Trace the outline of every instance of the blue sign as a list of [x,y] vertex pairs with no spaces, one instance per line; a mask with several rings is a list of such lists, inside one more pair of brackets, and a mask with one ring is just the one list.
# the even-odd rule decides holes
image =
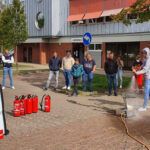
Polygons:
[[92,37],[90,33],[86,32],[88,33],[85,33],[83,37],[83,41],[84,45],[89,46],[90,45],[92,41]]

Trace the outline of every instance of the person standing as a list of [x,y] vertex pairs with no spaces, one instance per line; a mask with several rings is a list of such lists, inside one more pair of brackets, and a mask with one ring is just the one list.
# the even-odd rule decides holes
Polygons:
[[78,90],[78,85],[80,81],[81,77],[82,76],[84,71],[83,72],[83,67],[82,66],[79,62],[79,60],[77,57],[75,60],[75,64],[72,66],[71,73],[73,77],[74,84],[74,88],[72,94],[69,95],[69,97],[73,96],[75,93],[77,97],[78,96],[78,92],[77,88]]
[[111,52],[109,55],[109,58],[106,60],[104,69],[107,76],[108,82],[109,92],[108,96],[111,96],[112,94],[112,82],[113,80],[114,94],[116,97],[117,95],[117,84],[116,75],[118,71],[118,65],[116,60],[114,60],[114,53]]
[[[135,62],[133,63],[132,70],[135,69],[136,71],[140,71],[142,68],[143,62],[141,60],[140,56],[137,56]],[[137,85],[138,85],[139,93],[143,94],[142,93],[143,79],[143,74],[137,75],[135,73],[135,78],[137,82],[137,84],[134,84]],[[135,87],[136,90],[136,86]]]
[[89,82],[89,89],[91,93],[93,91],[92,86],[93,76],[96,69],[96,64],[94,60],[93,60],[91,55],[89,52],[86,56],[86,57],[83,61],[83,63],[82,61],[84,71],[83,76],[83,91],[86,91],[87,81]]
[[71,52],[69,51],[67,51],[67,53],[65,57],[63,58],[62,63],[62,68],[65,79],[65,86],[61,89],[65,89],[70,90],[71,88],[72,83],[71,76],[72,78],[71,73],[71,69],[74,64],[74,62],[75,62],[73,57],[71,56]]
[[143,51],[143,56],[146,60],[146,63],[142,70],[138,71],[134,68],[133,69],[133,73],[135,73],[137,75],[145,74],[146,78],[145,76],[145,80],[144,95],[144,103],[142,107],[138,109],[140,110],[138,111],[146,111],[147,108],[150,108],[149,106],[147,106],[149,100],[150,92],[150,49],[148,48],[144,48]]
[[122,61],[120,56],[117,57],[118,70],[116,78],[117,78],[117,86],[118,84],[120,79],[120,88],[122,88],[122,87],[123,77],[122,79],[123,71],[122,72],[124,65],[123,59]]
[[5,54],[2,56],[3,68],[3,84],[2,89],[4,90],[6,86],[6,81],[7,75],[9,75],[10,83],[11,88],[14,89],[15,89],[13,82],[13,73],[12,64],[14,63],[14,59],[12,55],[9,55],[9,51],[7,50],[5,50]]
[[58,81],[59,75],[59,71],[61,67],[62,62],[61,61],[61,60],[58,56],[57,52],[55,52],[54,51],[53,56],[50,60],[49,63],[49,67],[50,71],[49,75],[45,89],[45,90],[49,90],[48,89],[50,85],[50,83],[54,75],[55,75],[55,82],[56,80],[54,89],[55,90],[55,92],[58,87]]

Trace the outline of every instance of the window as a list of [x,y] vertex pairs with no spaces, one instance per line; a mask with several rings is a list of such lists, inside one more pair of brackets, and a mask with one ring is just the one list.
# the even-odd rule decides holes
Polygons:
[[89,19],[89,23],[96,23],[96,19]]
[[128,14],[127,17],[129,19],[137,19],[137,14],[131,15],[132,14]]
[[104,17],[99,17],[101,18],[97,18],[97,23],[101,23],[104,22]]
[[44,17],[43,13],[39,12],[36,16],[36,18],[35,25],[38,30],[41,30],[39,29],[43,28],[44,24]]
[[113,19],[109,16],[106,17],[106,22],[111,22],[112,20]]
[[102,46],[101,44],[91,44],[90,46],[89,44],[88,50],[101,50]]

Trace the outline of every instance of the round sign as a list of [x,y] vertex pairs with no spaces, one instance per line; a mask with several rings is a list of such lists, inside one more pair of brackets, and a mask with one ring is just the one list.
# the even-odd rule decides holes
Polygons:
[[88,33],[85,33],[83,37],[83,41],[84,45],[89,46],[90,45],[92,41],[92,37],[90,33],[86,32]]

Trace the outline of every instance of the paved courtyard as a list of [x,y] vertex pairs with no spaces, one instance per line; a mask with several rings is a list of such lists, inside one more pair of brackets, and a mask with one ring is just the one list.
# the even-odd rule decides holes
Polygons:
[[[10,131],[10,135],[5,137],[5,139],[0,141],[0,150],[126,150],[144,150],[145,148],[128,137],[127,136],[123,125],[119,117],[113,115],[115,109],[124,107],[124,102],[122,96],[120,95],[117,97],[109,97],[105,95],[101,96],[82,96],[69,98],[68,96],[60,93],[56,93],[51,90],[45,92],[41,89],[44,87],[49,72],[42,72],[44,73],[31,74],[19,76],[14,76],[16,90],[12,90],[8,87],[4,92],[5,104],[5,109],[7,122],[7,126]],[[52,97],[52,111],[49,113],[45,113],[40,111],[36,114],[27,115],[17,118],[13,118],[13,103],[15,95],[30,94],[34,94],[38,95],[40,102],[42,96],[47,93]],[[137,118],[129,118],[127,121],[130,130],[132,134],[140,139],[150,146],[150,110],[145,113]],[[60,85],[61,88],[64,84],[64,80],[61,74]]]

